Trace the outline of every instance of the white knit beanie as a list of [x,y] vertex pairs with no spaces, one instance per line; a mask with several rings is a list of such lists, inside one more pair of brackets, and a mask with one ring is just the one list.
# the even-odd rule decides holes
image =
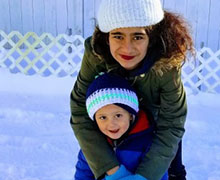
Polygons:
[[164,12],[161,5],[160,0],[102,0],[99,9],[97,16],[98,23],[99,29],[103,32],[109,32],[114,29],[120,28],[131,27],[144,27],[156,24],[160,22],[163,18],[164,16]]

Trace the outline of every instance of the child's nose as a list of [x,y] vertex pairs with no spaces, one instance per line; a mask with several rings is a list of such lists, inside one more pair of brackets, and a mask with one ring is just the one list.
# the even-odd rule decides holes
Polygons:
[[112,118],[110,122],[110,126],[114,126],[117,125],[117,119],[116,118]]

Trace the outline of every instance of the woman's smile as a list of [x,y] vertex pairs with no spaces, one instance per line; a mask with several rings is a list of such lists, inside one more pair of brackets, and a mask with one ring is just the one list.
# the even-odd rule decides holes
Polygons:
[[125,60],[131,60],[136,56],[132,56],[120,54],[121,58]]

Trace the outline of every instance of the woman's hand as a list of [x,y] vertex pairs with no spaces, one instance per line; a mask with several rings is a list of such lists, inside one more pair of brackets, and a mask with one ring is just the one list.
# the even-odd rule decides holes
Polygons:
[[111,175],[115,173],[119,168],[119,166],[117,166],[113,168],[108,171],[107,170],[107,175]]

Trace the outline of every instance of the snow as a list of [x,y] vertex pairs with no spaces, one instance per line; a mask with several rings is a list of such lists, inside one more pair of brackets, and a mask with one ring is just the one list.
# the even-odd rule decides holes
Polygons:
[[[79,146],[69,123],[70,114],[69,103],[69,95],[73,86],[75,79],[71,77],[67,77],[59,78],[54,76],[46,77],[42,77],[38,75],[28,76],[21,74],[13,74],[4,69],[0,69],[0,180],[71,180],[73,179]],[[220,180],[220,140],[219,136],[220,122],[220,94],[213,94],[205,93],[193,94],[190,89],[186,88],[187,92],[188,106],[188,114],[186,126],[186,132],[183,139],[183,159],[188,173],[187,180]]]

